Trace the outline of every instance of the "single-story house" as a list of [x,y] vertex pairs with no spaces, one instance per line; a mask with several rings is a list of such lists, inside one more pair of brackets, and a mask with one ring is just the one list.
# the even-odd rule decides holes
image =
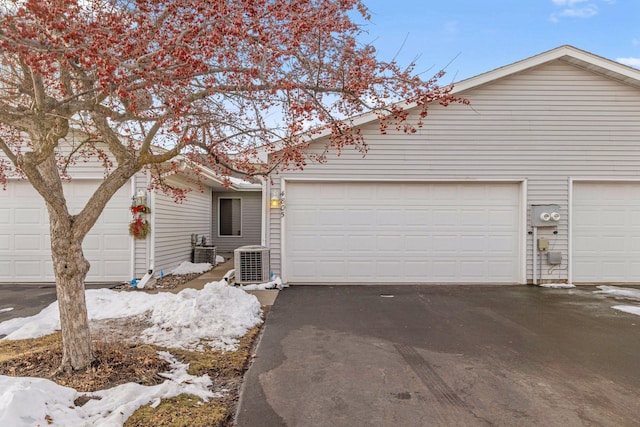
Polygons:
[[[230,187],[225,187],[221,178],[206,168],[200,168],[202,188],[185,178],[191,171],[187,168],[165,178],[174,186],[191,187],[183,203],[176,204],[172,198],[155,191],[148,191],[149,179],[148,172],[140,172],[116,193],[83,243],[84,255],[92,263],[86,282],[125,282],[134,278],[141,279],[150,269],[156,277],[162,272],[167,274],[182,262],[191,260],[191,234],[199,235],[198,244],[205,238],[207,245],[216,245],[216,252],[228,254],[239,246],[260,244],[262,240],[261,204],[263,199],[261,184],[233,179]],[[54,282],[50,248],[48,214],[43,200],[26,180],[9,180],[5,191],[0,190],[0,282]],[[71,211],[79,211],[102,180],[104,169],[96,162],[89,161],[72,167],[73,179],[65,184],[65,195]],[[145,239],[134,239],[129,232],[129,225],[134,217],[130,208],[140,202],[149,207],[150,213],[140,213],[141,219],[149,221],[151,230]]]
[[[470,105],[431,106],[425,125],[414,134],[393,131],[381,135],[375,116],[367,115],[354,119],[364,135],[369,149],[365,157],[355,150],[344,150],[339,157],[330,153],[325,164],[308,164],[303,171],[286,171],[273,176],[265,191],[275,202],[265,205],[265,244],[271,249],[271,269],[290,284],[337,283],[519,283],[566,281],[575,283],[640,282],[640,71],[570,46],[563,46],[457,83],[453,93],[470,101]],[[321,134],[311,146],[319,153],[323,151],[325,139]]]

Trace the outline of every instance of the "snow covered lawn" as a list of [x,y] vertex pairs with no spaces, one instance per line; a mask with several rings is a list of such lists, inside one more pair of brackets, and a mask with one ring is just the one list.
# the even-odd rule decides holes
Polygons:
[[[238,341],[249,330],[262,322],[260,304],[256,297],[222,282],[208,283],[202,290],[186,289],[177,294],[167,293],[152,294],[132,292],[119,292],[107,289],[87,290],[86,295],[90,320],[113,319],[145,315],[151,323],[140,336],[142,342],[176,349],[201,350],[206,347],[217,350],[232,351],[236,349]],[[33,426],[40,425],[63,426],[120,426],[138,407],[184,393],[192,394],[206,400],[215,396],[211,389],[212,382],[208,375],[196,377],[187,373],[187,365],[180,363],[166,351],[160,356],[169,362],[171,370],[163,375],[167,380],[155,386],[147,386],[131,383],[92,393],[80,393],[73,389],[60,386],[46,379],[0,376],[0,426]],[[0,334],[6,334],[5,340],[35,338],[49,334],[60,328],[57,301],[33,317],[12,319],[0,324]],[[73,401],[83,394],[101,399],[88,401],[84,406],[75,406]]]

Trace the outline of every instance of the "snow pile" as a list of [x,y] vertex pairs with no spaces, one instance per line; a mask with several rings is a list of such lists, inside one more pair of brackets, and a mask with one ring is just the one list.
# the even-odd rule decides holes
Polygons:
[[9,307],[9,308],[0,309],[0,313],[7,312],[14,310],[14,308],[13,307]]
[[217,264],[224,263],[225,261],[224,257],[220,256],[221,255],[216,255],[216,262]]
[[557,289],[563,289],[574,288],[575,286],[576,285],[565,283],[548,283],[544,284],[540,284],[539,286],[541,287]]
[[[0,376],[0,425],[5,426],[49,425],[56,426],[121,426],[139,407],[184,393],[195,395],[206,401],[216,395],[208,389],[213,384],[208,375],[198,377],[187,374],[188,365],[180,363],[168,353],[159,351],[159,355],[170,363],[172,371],[161,375],[168,380],[155,386],[145,386],[134,383],[128,383],[113,388],[92,393],[79,393],[74,389],[58,385],[51,381],[40,378],[32,378]],[[74,400],[83,395],[100,398],[91,400],[81,407],[75,407]]]
[[[85,291],[90,319],[104,319],[139,315],[148,311],[154,325],[143,332],[145,342],[176,348],[195,348],[203,345],[202,340],[214,349],[235,350],[238,338],[242,336],[251,328],[262,321],[260,305],[256,297],[221,281],[207,284],[203,290],[186,289],[177,294],[167,293],[150,294],[133,292],[119,292],[106,289]],[[124,384],[110,389],[85,394],[101,399],[92,399],[81,407],[75,407],[74,402],[82,394],[73,389],[61,386],[43,378],[19,378],[0,375],[0,426],[119,426],[138,408],[149,403],[157,406],[161,400],[185,393],[195,395],[205,400],[216,396],[210,389],[212,382],[208,376],[195,377],[187,373],[188,365],[177,362],[169,353],[159,352],[160,356],[169,362],[172,368],[170,372],[162,375],[167,381],[154,386],[144,386],[134,383]],[[54,302],[34,317],[13,319],[0,323],[0,334],[7,334],[6,339],[34,338],[48,334],[60,328],[57,302]]]
[[201,339],[209,347],[220,350],[231,351],[236,350],[237,338],[242,336],[251,328],[261,322],[261,307],[257,298],[239,289],[231,287],[221,281],[206,284],[202,290],[186,289],[177,294],[174,298],[163,301],[155,306],[150,319],[154,325],[144,331],[142,337],[144,341],[171,348],[202,349]]
[[203,273],[212,269],[214,267],[209,263],[193,263],[186,261],[184,261],[175,269],[170,274],[177,275],[184,275],[196,273]]
[[[193,349],[198,347],[201,339],[205,340],[207,345],[214,349],[234,350],[239,337],[243,336],[249,329],[262,322],[260,304],[257,298],[237,288],[231,287],[222,281],[209,283],[202,290],[186,289],[177,294],[165,293],[152,294],[128,292],[119,292],[107,289],[89,290],[85,292],[88,308],[89,319],[93,320],[134,316],[150,311],[153,325],[144,331],[142,338],[146,343],[162,345],[171,348]],[[60,328],[58,305],[56,301],[32,317],[11,319],[0,324],[0,335],[7,335],[4,339],[18,339],[35,338],[52,333]]]
[[[96,320],[119,318],[139,315],[152,309],[154,305],[165,299],[169,299],[176,296],[168,293],[159,293],[154,295],[143,293],[124,293],[106,289],[98,289],[85,291],[89,319]],[[0,324],[0,335],[7,334],[6,339],[16,340],[21,339],[35,338],[52,333],[61,328],[58,304],[54,302],[34,316],[11,319]]]

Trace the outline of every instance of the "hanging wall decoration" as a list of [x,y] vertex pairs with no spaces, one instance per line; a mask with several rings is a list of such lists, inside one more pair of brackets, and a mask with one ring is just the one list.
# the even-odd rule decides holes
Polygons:
[[145,199],[139,195],[132,198],[132,204],[130,209],[133,216],[132,220],[129,225],[129,233],[136,239],[145,239],[151,231],[151,223],[143,216],[151,212],[150,208],[145,203]]

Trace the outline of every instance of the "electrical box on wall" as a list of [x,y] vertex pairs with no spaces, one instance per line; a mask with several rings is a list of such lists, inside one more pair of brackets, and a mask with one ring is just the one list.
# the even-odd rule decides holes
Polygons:
[[538,250],[541,251],[547,251],[549,248],[549,240],[545,238],[538,238]]
[[559,212],[560,206],[556,204],[552,204],[548,205],[531,205],[531,227],[556,227],[561,217]]
[[562,256],[561,252],[557,252],[553,251],[555,252],[547,252],[547,263],[550,265],[560,265],[562,261]]

